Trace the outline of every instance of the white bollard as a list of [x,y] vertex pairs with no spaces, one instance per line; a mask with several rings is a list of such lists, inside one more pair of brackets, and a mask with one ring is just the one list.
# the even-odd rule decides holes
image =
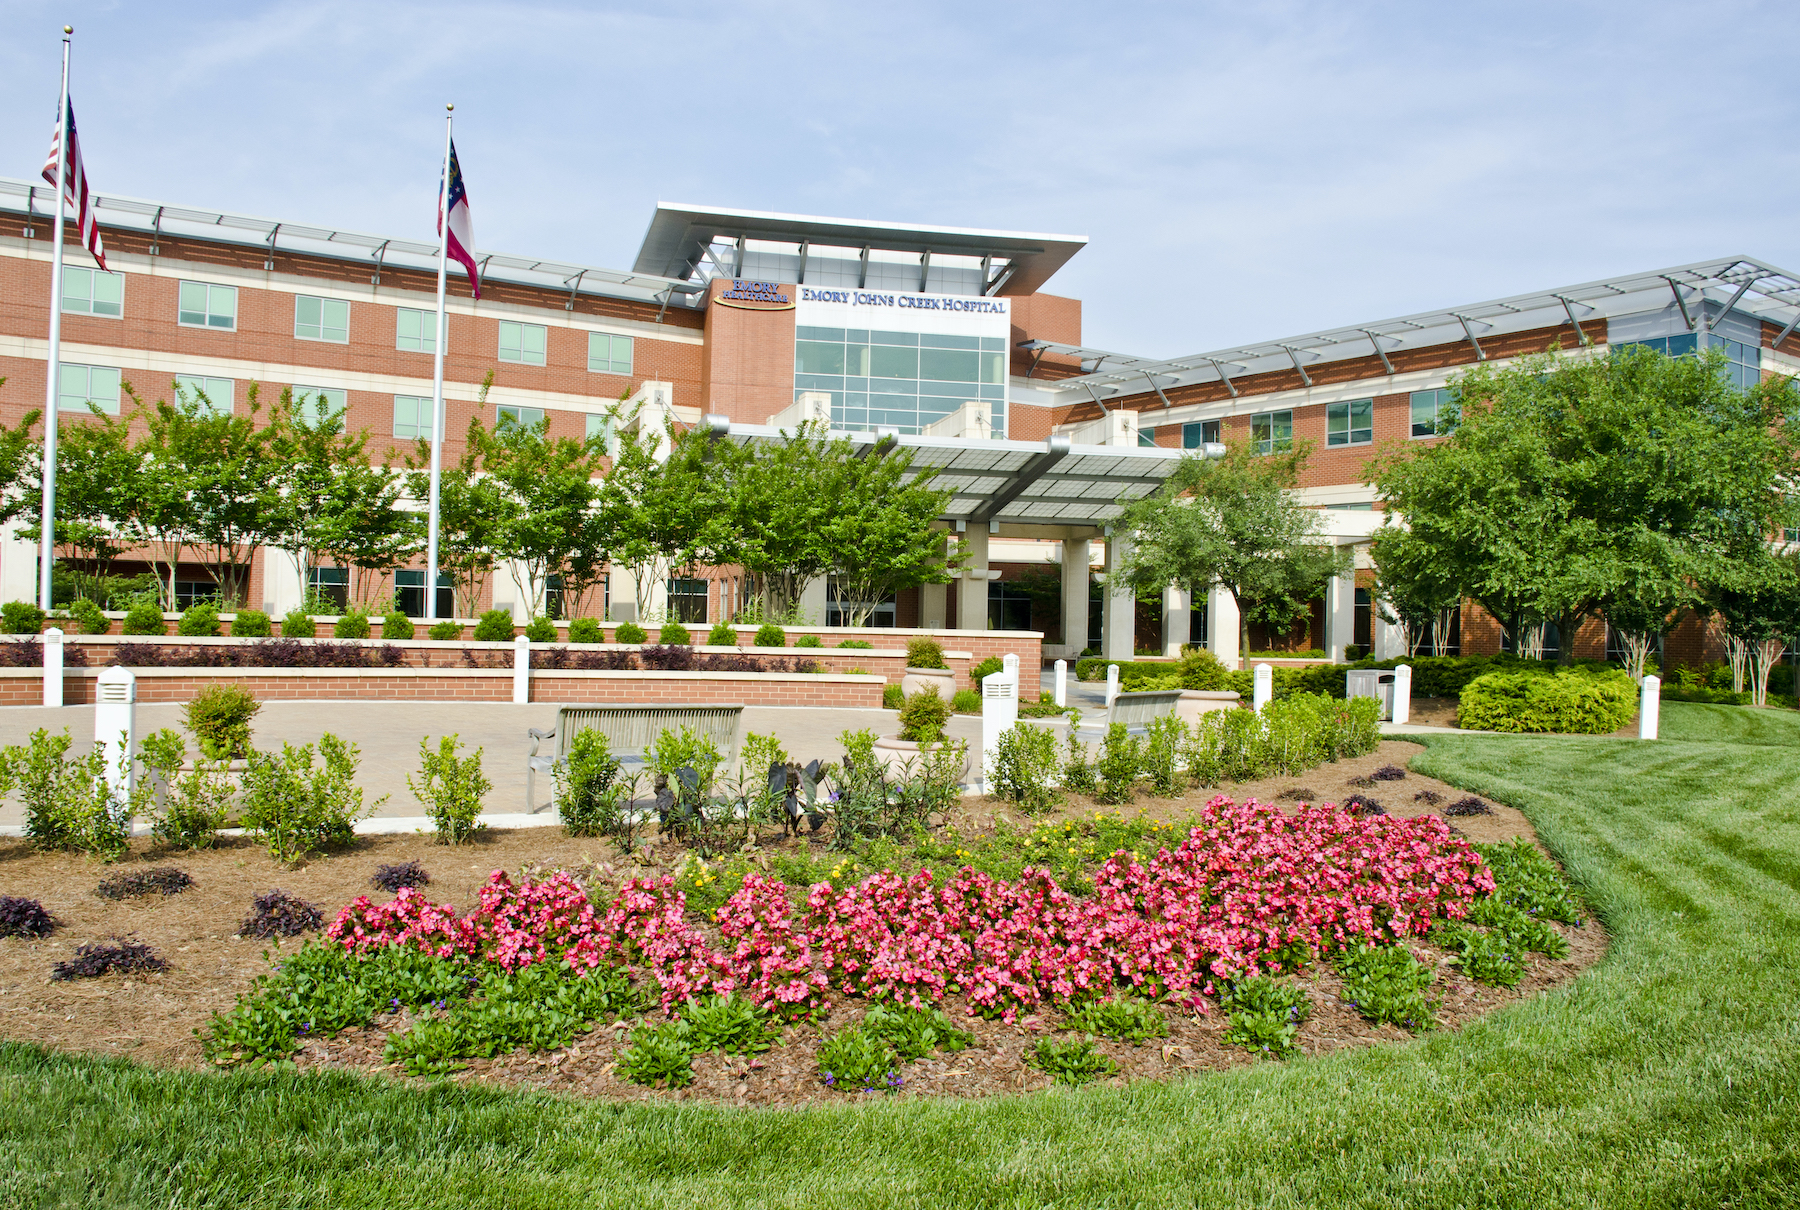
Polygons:
[[982,702],[982,745],[981,776],[983,792],[990,792],[994,764],[1001,735],[1018,721],[1018,660],[1016,654],[1003,657],[1003,671],[985,676],[980,687]]
[[1065,708],[1067,704],[1067,661],[1058,659],[1054,665],[1054,686],[1053,699],[1056,706]]
[[1256,664],[1253,670],[1253,710],[1259,714],[1272,700],[1272,667],[1266,663]]
[[1396,724],[1406,724],[1410,717],[1410,701],[1412,693],[1412,670],[1409,665],[1401,664],[1396,667],[1394,671],[1392,722]]
[[51,627],[44,632],[42,638],[43,680],[43,705],[47,707],[61,707],[63,703],[64,634],[59,628]]
[[512,701],[516,704],[527,704],[530,699],[530,641],[526,636],[520,635],[515,638],[515,648]]
[[[115,665],[103,671],[97,679],[95,717],[95,748],[106,750],[105,765],[106,779],[121,799],[130,792],[132,780],[132,767],[129,757],[136,747],[135,715],[136,693],[135,674],[127,668]],[[118,748],[123,742],[123,754]]]
[[1646,675],[1642,682],[1640,706],[1639,735],[1640,740],[1653,740],[1658,739],[1660,707],[1660,678],[1654,675]]
[[1107,671],[1105,697],[1105,704],[1108,709],[1112,707],[1120,691],[1120,670],[1118,664],[1108,664]]

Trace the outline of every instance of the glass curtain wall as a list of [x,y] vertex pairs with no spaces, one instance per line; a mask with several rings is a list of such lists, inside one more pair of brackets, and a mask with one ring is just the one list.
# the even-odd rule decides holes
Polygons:
[[989,404],[996,438],[1005,437],[1005,343],[1003,339],[800,326],[797,330],[795,390],[799,392],[831,392],[833,429],[866,431],[888,426],[913,435],[973,400]]

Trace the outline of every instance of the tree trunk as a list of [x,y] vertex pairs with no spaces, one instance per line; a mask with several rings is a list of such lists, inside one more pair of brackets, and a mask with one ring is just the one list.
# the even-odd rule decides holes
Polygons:
[[1766,706],[1770,672],[1786,647],[1781,639],[1767,639],[1753,645],[1747,644],[1752,675],[1752,705],[1759,707]]
[[1733,681],[1733,693],[1744,693],[1746,665],[1749,657],[1749,645],[1743,640],[1731,635],[1727,634],[1725,640]]

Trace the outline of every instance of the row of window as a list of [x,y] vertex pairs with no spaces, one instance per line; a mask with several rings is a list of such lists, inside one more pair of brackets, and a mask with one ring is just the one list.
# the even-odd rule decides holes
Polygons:
[[[233,286],[182,280],[178,286],[178,325],[231,332],[237,330],[238,290]],[[71,266],[64,269],[63,312],[122,318],[123,274]],[[294,338],[329,343],[348,343],[350,302],[299,294],[295,298]],[[499,323],[497,358],[502,362],[542,366],[546,364],[547,326],[503,320]],[[628,375],[632,374],[634,337],[590,331],[587,358],[589,372]],[[436,353],[436,313],[412,308],[395,308],[397,350],[430,354]]]
[[[1364,399],[1326,405],[1327,447],[1369,444],[1373,442],[1373,399]],[[1454,402],[1447,388],[1413,392],[1410,398],[1410,436],[1415,438],[1441,435],[1454,425]],[[1293,436],[1293,411],[1288,410],[1255,414],[1250,419],[1252,450],[1263,455],[1291,449]],[[1221,441],[1222,421],[1210,420],[1183,424],[1181,448],[1192,449]],[[1139,428],[1139,445],[1155,446],[1156,428]]]

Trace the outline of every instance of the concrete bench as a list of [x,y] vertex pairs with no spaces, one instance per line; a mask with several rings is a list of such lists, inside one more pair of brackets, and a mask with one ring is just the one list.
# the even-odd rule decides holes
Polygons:
[[[612,704],[559,707],[554,730],[528,729],[533,744],[527,758],[526,811],[536,812],[535,779],[539,773],[549,774],[566,761],[577,733],[590,727],[606,736],[613,756],[626,764],[643,764],[643,754],[666,729],[692,728],[711,741],[722,754],[720,770],[728,770],[735,764],[743,705]],[[556,740],[553,752],[540,752],[544,740]]]
[[1107,726],[1122,722],[1130,731],[1142,731],[1154,719],[1176,713],[1183,691],[1179,689],[1129,692],[1117,694],[1107,713]]

